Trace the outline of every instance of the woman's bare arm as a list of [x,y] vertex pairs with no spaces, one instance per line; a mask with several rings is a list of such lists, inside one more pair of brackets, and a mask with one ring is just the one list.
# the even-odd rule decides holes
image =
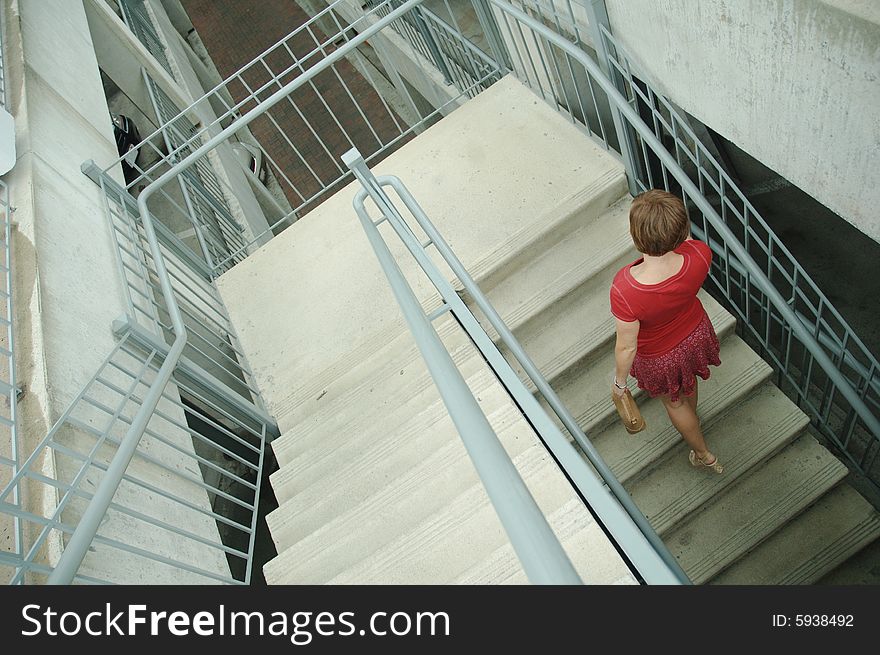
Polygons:
[[[637,337],[640,326],[639,321],[626,322],[616,319],[615,367],[615,380],[618,385],[625,386],[637,349]],[[614,391],[620,395],[624,391],[615,387]]]

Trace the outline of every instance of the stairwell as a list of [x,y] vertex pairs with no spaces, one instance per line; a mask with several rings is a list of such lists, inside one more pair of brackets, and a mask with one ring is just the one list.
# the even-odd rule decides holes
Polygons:
[[[807,417],[771,383],[769,367],[735,333],[735,319],[704,291],[700,296],[722,342],[722,364],[700,388],[700,415],[709,445],[726,467],[721,476],[691,468],[686,448],[657,400],[639,399],[649,428],[632,437],[619,425],[609,394],[614,329],[607,292],[616,269],[637,257],[626,229],[630,198],[622,166],[513,78],[506,77],[373,168],[400,177],[433,220],[693,581],[712,584],[805,584],[854,578],[880,533],[880,514],[846,482],[847,469],[806,431]],[[521,583],[527,581],[423,363],[351,207],[357,185],[350,185],[219,279],[218,285],[263,394],[283,434],[271,444],[280,468],[270,478],[280,506],[266,518],[279,555],[263,568],[269,584],[334,583]],[[457,324],[449,316],[434,323],[509,453],[586,584],[632,584],[636,579]],[[387,239],[426,309],[436,308],[437,299],[393,235]]]

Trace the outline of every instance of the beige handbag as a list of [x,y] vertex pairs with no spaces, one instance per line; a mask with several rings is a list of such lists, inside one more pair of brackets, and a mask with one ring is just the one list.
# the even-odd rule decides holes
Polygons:
[[626,389],[621,397],[612,391],[612,399],[625,428],[629,434],[634,434],[646,429],[646,423],[629,389]]

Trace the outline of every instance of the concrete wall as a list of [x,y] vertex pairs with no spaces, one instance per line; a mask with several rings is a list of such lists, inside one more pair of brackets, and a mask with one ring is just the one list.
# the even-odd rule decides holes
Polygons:
[[719,0],[605,0],[612,31],[659,90],[688,112],[819,201],[878,242],[880,238],[880,136],[880,3],[855,0],[769,0],[762,2]]

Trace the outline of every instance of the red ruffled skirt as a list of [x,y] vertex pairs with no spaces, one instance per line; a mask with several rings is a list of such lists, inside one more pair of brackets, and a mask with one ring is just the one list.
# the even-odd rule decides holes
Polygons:
[[709,365],[719,366],[721,362],[719,357],[720,347],[718,339],[710,320],[705,313],[693,332],[669,351],[656,357],[642,357],[637,352],[630,372],[636,379],[639,387],[653,397],[669,395],[673,402],[678,401],[681,395],[689,396],[693,394],[696,386],[696,375],[705,380],[710,377]]

